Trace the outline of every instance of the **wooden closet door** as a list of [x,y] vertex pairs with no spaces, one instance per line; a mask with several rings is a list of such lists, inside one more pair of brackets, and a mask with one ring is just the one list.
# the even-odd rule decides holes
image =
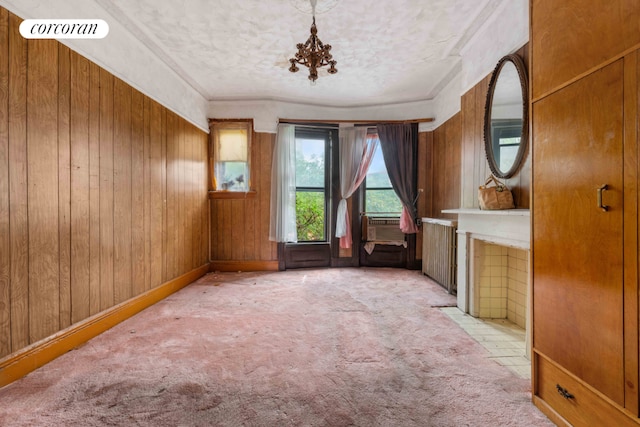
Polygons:
[[[533,149],[533,292],[534,350],[549,357],[620,405],[624,405],[623,296],[623,64],[620,60],[536,102],[532,111],[534,141]],[[597,207],[597,189],[605,183],[608,187],[602,193],[602,203],[609,206],[606,212]]]

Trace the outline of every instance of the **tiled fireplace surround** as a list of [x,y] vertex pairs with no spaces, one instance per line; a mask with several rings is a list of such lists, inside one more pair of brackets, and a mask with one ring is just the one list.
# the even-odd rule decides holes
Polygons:
[[528,275],[527,251],[483,242],[475,239],[474,261],[476,268],[474,279],[477,283],[478,292],[474,295],[474,305],[476,309],[472,315],[482,318],[506,319],[526,330],[526,302]]
[[530,215],[527,209],[518,209],[491,211],[472,209],[456,209],[442,212],[458,214],[457,265],[457,305],[460,310],[475,317],[497,319],[507,319],[525,330],[527,357],[530,351],[529,292]]

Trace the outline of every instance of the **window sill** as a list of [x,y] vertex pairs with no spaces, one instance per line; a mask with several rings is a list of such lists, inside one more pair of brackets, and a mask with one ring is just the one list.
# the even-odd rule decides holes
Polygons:
[[252,199],[256,197],[257,192],[255,190],[251,190],[247,192],[225,191],[208,191],[208,199]]

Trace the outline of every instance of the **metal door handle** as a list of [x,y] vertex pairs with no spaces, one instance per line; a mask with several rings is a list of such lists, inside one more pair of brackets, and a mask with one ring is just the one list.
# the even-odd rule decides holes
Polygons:
[[568,400],[571,399],[573,399],[575,396],[571,394],[568,390],[562,387],[558,384],[557,383],[556,388],[559,394],[563,397]]
[[608,186],[606,183],[597,189],[597,207],[601,209],[605,212],[608,211],[609,206],[603,205],[602,200],[602,195],[603,191],[608,189]]

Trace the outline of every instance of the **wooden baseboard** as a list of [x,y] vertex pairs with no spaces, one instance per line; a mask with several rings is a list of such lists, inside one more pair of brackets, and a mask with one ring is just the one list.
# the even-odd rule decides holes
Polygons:
[[46,338],[0,360],[0,388],[16,380],[109,329],[186,286],[206,274],[209,270],[209,263],[178,277],[140,295],[73,325],[66,329]]
[[331,267],[336,268],[340,268],[359,267],[359,259],[356,257],[343,257],[341,258],[332,258],[331,261]]
[[213,272],[217,271],[224,272],[255,271],[279,271],[279,266],[278,261],[210,261],[210,271]]

